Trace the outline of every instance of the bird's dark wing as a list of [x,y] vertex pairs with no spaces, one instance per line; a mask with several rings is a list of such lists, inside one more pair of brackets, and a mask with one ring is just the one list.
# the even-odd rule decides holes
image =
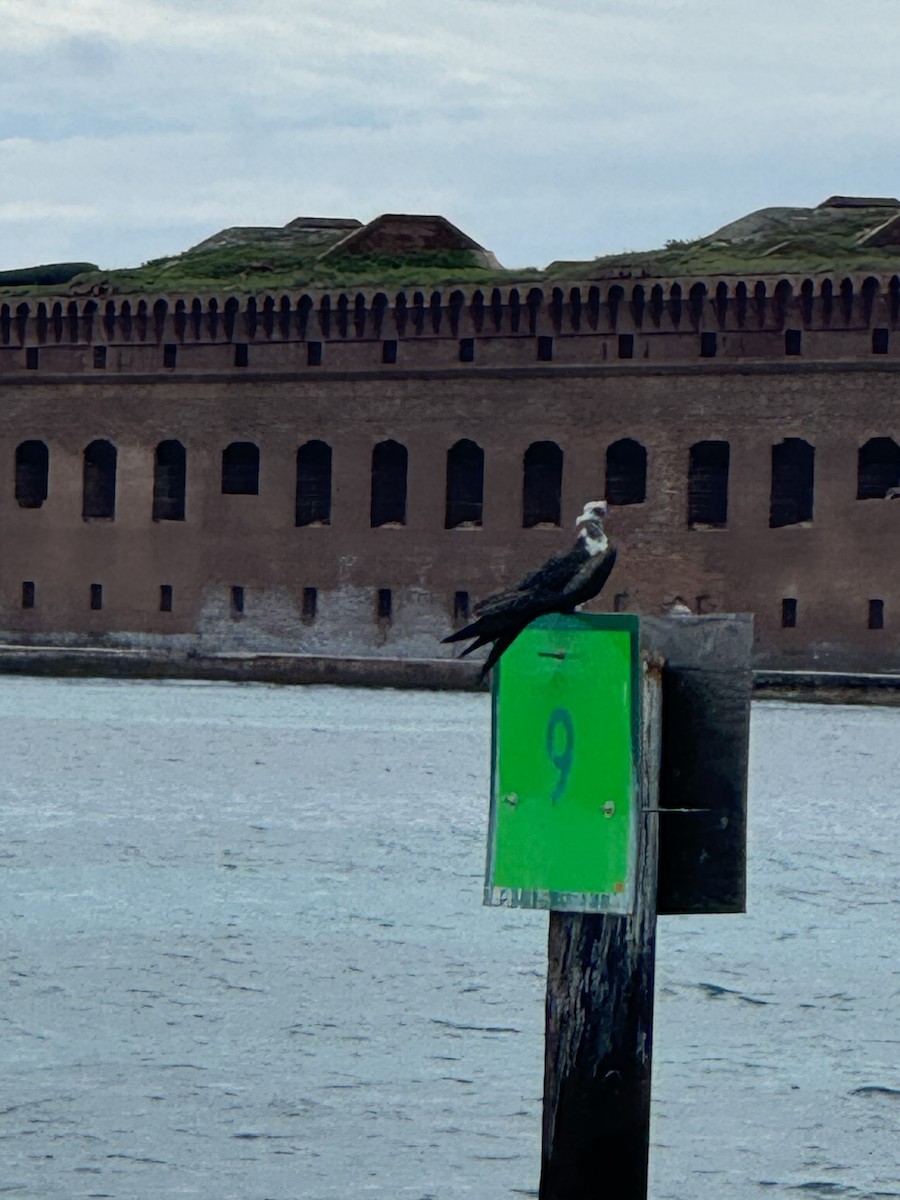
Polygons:
[[498,596],[497,608],[484,612],[474,621],[444,638],[443,642],[455,642],[473,638],[479,638],[478,646],[494,639],[513,625],[519,629],[546,610],[539,601],[531,593],[509,593],[509,598],[501,603]]
[[527,574],[517,586],[517,591],[534,590],[539,589],[544,591],[559,590],[563,588],[582,562],[589,557],[582,541],[578,540],[566,554],[552,556],[540,567]]
[[477,603],[472,610],[475,616],[487,616],[511,609],[516,610],[535,593],[547,594],[559,593],[566,587],[588,557],[582,542],[578,541],[566,554],[551,557],[540,567],[526,575],[515,588],[489,596]]
[[478,679],[483,682],[489,672],[503,654],[513,642],[521,630],[517,629],[513,632],[509,633],[500,636],[495,640],[491,650],[483,665]]
[[473,639],[463,652],[463,656],[490,643],[494,643],[481,671],[482,680],[523,629],[533,620],[545,614],[573,612],[576,606],[598,595],[608,579],[616,560],[616,550],[612,546],[603,554],[590,556],[579,541],[568,554],[552,558],[540,568],[526,576],[516,589],[495,594],[479,602],[472,610],[477,619],[445,638],[444,643]]
[[572,577],[569,583],[563,590],[561,598],[566,604],[553,611],[572,611],[576,605],[585,603],[599,594],[609,578],[616,561],[616,547],[611,547],[603,554],[590,557]]

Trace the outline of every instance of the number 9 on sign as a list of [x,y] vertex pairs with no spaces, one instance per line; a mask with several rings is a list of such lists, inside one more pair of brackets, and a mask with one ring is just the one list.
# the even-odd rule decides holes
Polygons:
[[574,748],[574,727],[570,711],[560,707],[551,712],[546,731],[546,746],[548,758],[559,774],[551,793],[551,800],[554,804],[559,801],[565,792],[573,762]]

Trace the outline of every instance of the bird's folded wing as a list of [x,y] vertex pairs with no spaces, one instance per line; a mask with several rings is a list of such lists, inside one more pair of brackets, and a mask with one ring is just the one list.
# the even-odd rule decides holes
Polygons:
[[616,550],[612,546],[605,554],[588,559],[573,575],[561,594],[561,599],[568,602],[572,606],[586,602],[599,594],[607,581],[616,561]]
[[517,586],[517,591],[538,589],[546,591],[561,590],[567,583],[575,571],[580,560],[586,555],[580,543],[576,543],[567,553],[551,557],[540,567],[527,574]]
[[492,595],[478,602],[473,608],[474,616],[487,616],[502,612],[517,611],[524,605],[530,606],[538,595],[551,596],[561,594],[578,571],[583,552],[577,545],[565,555],[553,556],[539,568],[526,575],[514,589]]

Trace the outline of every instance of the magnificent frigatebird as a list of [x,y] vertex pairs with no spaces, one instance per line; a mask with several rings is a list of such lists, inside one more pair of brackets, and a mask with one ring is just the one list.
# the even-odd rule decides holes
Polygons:
[[605,584],[615,563],[616,553],[602,526],[608,508],[605,501],[588,501],[576,521],[577,538],[572,548],[565,554],[551,557],[543,566],[525,576],[514,589],[492,595],[478,602],[472,610],[476,620],[442,640],[451,643],[474,638],[461,657],[491,642],[493,646],[483,666],[480,678],[484,679],[491,668],[524,628],[537,617],[551,613],[572,613],[576,607],[597,595]]

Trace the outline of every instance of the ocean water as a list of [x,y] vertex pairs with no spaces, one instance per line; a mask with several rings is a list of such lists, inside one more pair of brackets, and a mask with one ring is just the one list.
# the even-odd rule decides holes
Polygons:
[[[0,1197],[237,1200],[485,1200],[536,1195],[539,1169],[547,915],[481,907],[488,789],[489,705],[487,696],[250,685],[53,680],[0,678],[0,959],[3,969],[0,1039]],[[651,1197],[655,1200],[900,1197],[900,710],[756,704],[752,732],[749,912],[745,915],[662,919],[658,944]]]

